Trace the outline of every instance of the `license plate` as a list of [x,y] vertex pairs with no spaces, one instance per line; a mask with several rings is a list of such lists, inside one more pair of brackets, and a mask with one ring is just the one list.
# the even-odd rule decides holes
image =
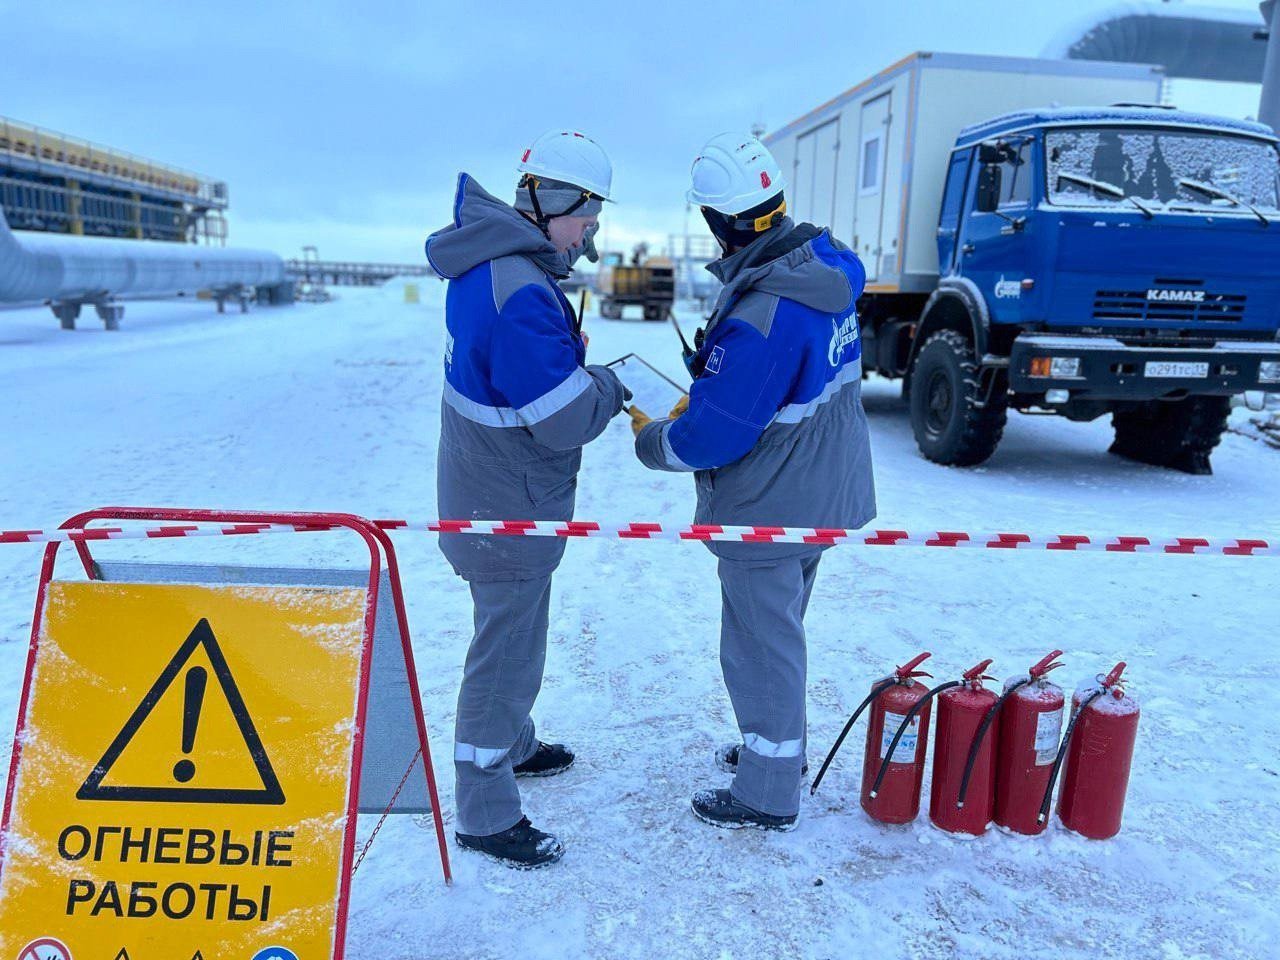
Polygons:
[[1149,378],[1204,378],[1208,376],[1209,366],[1208,362],[1188,362],[1153,361],[1145,363],[1145,376]]

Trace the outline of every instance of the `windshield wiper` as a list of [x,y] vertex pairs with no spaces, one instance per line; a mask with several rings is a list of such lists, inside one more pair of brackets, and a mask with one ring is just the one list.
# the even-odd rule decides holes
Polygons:
[[1154,212],[1148,206],[1134,197],[1126,194],[1119,186],[1106,182],[1067,172],[1058,174],[1059,180],[1066,180],[1077,183],[1104,194],[1133,203],[1143,214],[1148,219],[1154,219]]
[[1135,197],[1131,195],[1125,195],[1124,199],[1134,204],[1144,215],[1148,219],[1154,219],[1154,212],[1144,203],[1140,201]]
[[1125,198],[1125,193],[1120,187],[1108,182],[1098,180],[1068,172],[1062,172],[1057,175],[1059,181],[1066,180],[1076,183],[1102,193],[1121,199]]
[[1270,226],[1270,220],[1257,208],[1252,204],[1237,197],[1215,186],[1187,178],[1181,178],[1177,181],[1179,186],[1183,186],[1191,190],[1213,198],[1223,199],[1237,206],[1245,206],[1266,226]]

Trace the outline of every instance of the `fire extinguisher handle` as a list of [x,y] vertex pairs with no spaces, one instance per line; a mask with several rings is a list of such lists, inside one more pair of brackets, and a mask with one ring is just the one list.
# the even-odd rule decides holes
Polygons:
[[1056,756],[1047,785],[1046,790],[1037,818],[1037,823],[1043,823],[1047,820],[1052,802],[1052,798],[1058,775],[1072,737],[1077,722],[1089,706],[1104,693],[1104,689],[1098,689],[1085,698],[1071,718]]
[[890,762],[905,731],[915,717],[933,697],[947,689],[963,685],[965,681],[959,680],[946,682],[931,689],[911,706],[895,733],[888,750],[880,766],[875,780],[869,795],[871,799],[876,798]]
[[1008,697],[1030,682],[1030,677],[1013,683],[999,696],[984,716],[976,732],[967,757],[958,791],[956,805],[958,809],[963,808],[972,774],[980,748],[989,729]]
[[1117,664],[1102,682],[1102,686],[1108,690],[1119,682],[1121,676],[1127,665],[1125,661],[1120,661]]
[[1055,662],[1057,657],[1061,656],[1064,651],[1058,650],[1053,650],[1046,656],[1029,669],[1029,674],[1032,679],[1038,679],[1050,671],[1064,665],[1060,662]]
[[896,669],[895,673],[897,678],[902,679],[906,679],[913,678],[917,676],[929,676],[929,674],[915,670],[918,666],[931,656],[930,652],[926,651],[921,653]]
[[829,766],[861,713],[881,694],[896,682],[895,678],[891,677],[875,683],[868,695],[851,715],[826,757],[817,774],[811,786],[811,796],[815,794]]

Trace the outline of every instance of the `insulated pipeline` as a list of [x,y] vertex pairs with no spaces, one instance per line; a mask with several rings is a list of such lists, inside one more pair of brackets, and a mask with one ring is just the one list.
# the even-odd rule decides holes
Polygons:
[[211,247],[188,243],[88,237],[26,231],[12,231],[0,210],[0,302],[52,301],[63,300],[97,301],[111,297],[121,298],[163,296],[235,287],[278,284],[285,279],[284,261],[276,254],[265,251]]

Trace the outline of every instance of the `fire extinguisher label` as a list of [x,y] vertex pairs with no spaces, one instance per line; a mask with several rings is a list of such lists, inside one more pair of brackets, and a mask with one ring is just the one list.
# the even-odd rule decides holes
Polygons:
[[[910,725],[903,733],[894,752],[894,763],[910,763],[914,761],[918,741],[919,715],[912,718]],[[895,734],[898,729],[906,718],[906,714],[898,714],[887,710],[884,716],[884,725],[881,736],[880,755],[881,760],[887,757]]]
[[1062,725],[1063,712],[1061,708],[1056,710],[1038,713],[1035,738],[1036,765],[1048,765],[1054,762],[1058,750]]

